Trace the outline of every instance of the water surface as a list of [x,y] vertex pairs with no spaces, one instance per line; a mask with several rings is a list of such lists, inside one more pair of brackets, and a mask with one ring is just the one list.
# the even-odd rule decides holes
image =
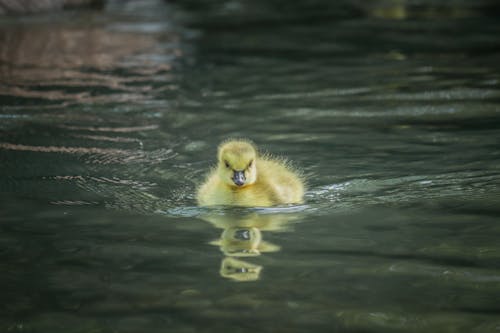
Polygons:
[[[500,330],[500,231],[498,202],[500,197],[500,86],[498,6],[489,1],[437,4],[431,1],[378,3],[310,1],[297,6],[278,2],[208,2],[202,7],[183,0],[177,3],[133,1],[109,4],[106,9],[0,19],[0,249],[1,281],[0,330],[8,332],[417,332],[495,332]],[[262,150],[288,158],[308,179],[305,205],[262,209],[197,209],[194,192],[214,162],[217,143],[230,136],[251,138]]]

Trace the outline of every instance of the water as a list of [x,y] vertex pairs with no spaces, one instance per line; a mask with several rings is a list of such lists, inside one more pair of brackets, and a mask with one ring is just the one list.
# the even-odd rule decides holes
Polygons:
[[[430,2],[305,2],[293,5],[282,2],[209,1],[202,7],[185,0],[175,3],[132,1],[110,4],[102,11],[80,11],[0,19],[0,259],[0,332],[496,332],[500,331],[500,209],[500,85],[498,5],[489,1],[442,3]],[[251,138],[264,150],[288,158],[307,176],[308,192],[303,206],[251,209],[199,209],[194,200],[195,189],[214,162],[217,143],[230,136]]]

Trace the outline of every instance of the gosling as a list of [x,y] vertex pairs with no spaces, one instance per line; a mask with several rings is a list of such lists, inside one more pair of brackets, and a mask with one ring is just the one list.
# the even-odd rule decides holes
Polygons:
[[244,140],[230,140],[222,143],[218,148],[218,166],[209,173],[205,182],[198,190],[197,201],[200,206],[216,206],[220,205],[250,207],[264,207],[289,204],[298,204],[303,202],[304,186],[302,178],[289,168],[285,161],[277,160],[267,156],[259,156],[256,148],[251,142]]

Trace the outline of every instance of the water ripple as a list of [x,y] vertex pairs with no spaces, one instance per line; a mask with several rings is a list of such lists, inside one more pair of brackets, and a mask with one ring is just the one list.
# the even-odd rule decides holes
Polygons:
[[47,153],[60,153],[65,154],[87,156],[85,160],[88,163],[105,165],[110,164],[148,163],[157,164],[177,156],[172,149],[158,149],[153,151],[131,150],[107,148],[89,147],[77,147],[55,146],[37,146],[0,142],[0,149],[19,151],[25,151]]
[[281,94],[276,94],[258,95],[253,97],[253,99],[260,100],[277,100],[286,99],[284,100],[295,99],[311,98],[324,97],[347,96],[357,95],[367,93],[372,91],[374,89],[367,87],[359,87],[355,88],[335,89],[322,90],[320,91],[302,92],[291,93]]
[[111,132],[124,133],[139,132],[158,129],[158,125],[131,126],[129,127],[108,127],[86,126],[63,125],[58,126],[65,129],[82,131],[101,132]]
[[353,179],[343,183],[320,186],[312,189],[306,193],[306,198],[314,205],[329,207],[333,209],[347,209],[372,205],[403,204],[412,204],[434,200],[454,198],[472,200],[480,200],[487,197],[496,192],[500,192],[500,174],[492,172],[486,174],[482,171],[475,172],[453,172],[445,174],[412,176],[395,178],[377,179]]

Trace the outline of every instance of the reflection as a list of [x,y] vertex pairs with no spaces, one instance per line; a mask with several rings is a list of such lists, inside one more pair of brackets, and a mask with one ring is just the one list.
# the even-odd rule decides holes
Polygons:
[[262,266],[246,261],[247,258],[259,256],[264,253],[280,251],[281,246],[263,240],[263,231],[274,232],[282,232],[290,230],[290,223],[298,219],[298,215],[291,213],[271,213],[236,211],[238,212],[215,212],[201,216],[201,218],[213,224],[215,227],[223,230],[219,239],[212,241],[210,244],[217,246],[225,256],[221,262],[220,273],[222,277],[238,281],[254,281],[259,279]]
[[479,15],[482,10],[487,11],[487,5],[484,9],[479,6],[470,6],[465,3],[461,4],[460,3],[446,4],[422,3],[416,4],[407,0],[377,0],[368,2],[362,1],[356,1],[356,4],[369,16],[381,19],[398,20],[402,20],[410,18],[438,19],[443,18],[461,18]]
[[374,17],[378,18],[387,19],[392,19],[396,20],[401,19],[406,19],[408,16],[408,10],[406,0],[393,0],[391,1],[375,1],[370,3],[367,9],[369,14]]
[[[155,82],[171,81],[170,73],[173,64],[180,55],[175,46],[180,39],[178,33],[169,30],[161,32],[162,41],[171,46],[168,50],[158,42],[159,34],[112,30],[112,26],[79,24],[78,22],[68,23],[63,20],[59,22],[24,25],[16,23],[0,25],[0,75],[3,79],[0,85],[3,95],[47,101],[92,103],[97,102],[143,100],[160,89],[172,89],[176,87],[167,87],[159,88]],[[160,60],[153,60],[148,54],[155,55]],[[140,57],[135,55],[144,54]]]
[[245,281],[254,281],[259,279],[260,273],[262,269],[262,266],[257,265],[244,261],[229,257],[227,257],[222,260],[220,271],[220,274],[222,277],[231,279],[242,282]]
[[43,1],[37,0],[12,1],[6,0],[0,0],[0,15],[16,14],[37,13],[45,11],[55,11],[68,8],[87,7],[101,8],[104,6],[105,0],[47,0]]
[[211,243],[211,244],[219,246],[222,252],[227,256],[247,257],[252,256],[257,256],[264,252],[273,252],[278,251],[280,247],[262,240],[262,235],[260,229],[253,227],[243,227],[237,226],[235,227],[229,227],[223,231],[220,239]]

